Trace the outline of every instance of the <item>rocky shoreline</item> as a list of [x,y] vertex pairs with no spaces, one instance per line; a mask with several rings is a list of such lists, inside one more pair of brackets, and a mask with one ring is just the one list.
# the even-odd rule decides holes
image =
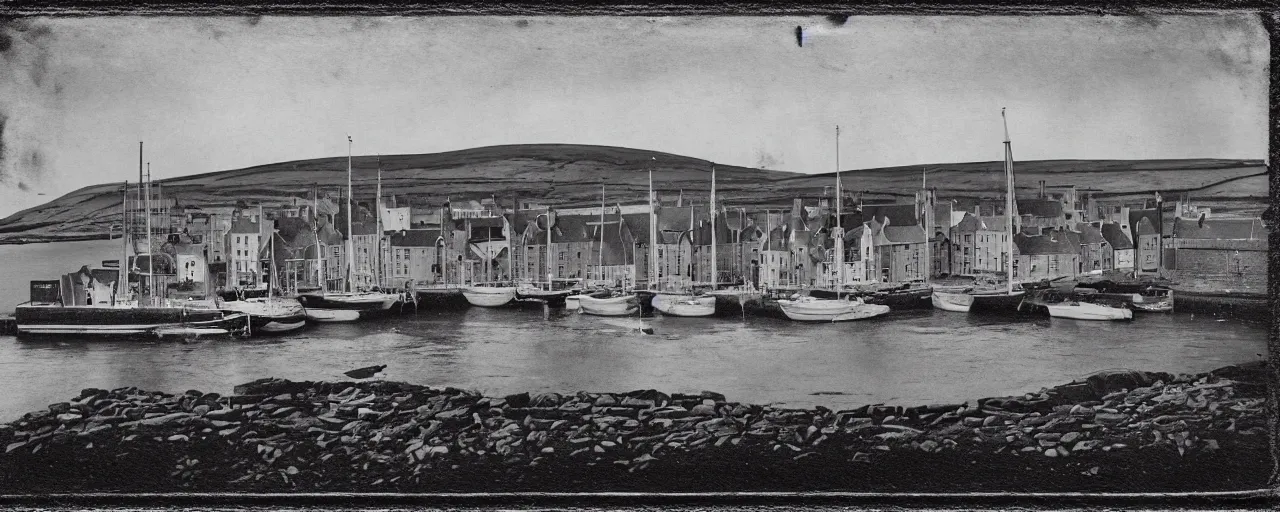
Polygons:
[[1264,404],[1266,369],[1259,362],[1193,375],[1117,371],[1024,395],[918,407],[874,405],[851,410],[787,409],[731,402],[714,391],[689,396],[644,389],[627,393],[519,394],[498,398],[453,388],[439,389],[394,382],[295,382],[268,378],[236,387],[233,397],[192,391],[176,395],[129,388],[84,390],[79,396],[0,426],[0,487],[11,493],[86,492],[263,492],[742,491],[867,491],[890,492],[1038,491],[1149,492],[1246,490],[1264,488],[1271,471]]

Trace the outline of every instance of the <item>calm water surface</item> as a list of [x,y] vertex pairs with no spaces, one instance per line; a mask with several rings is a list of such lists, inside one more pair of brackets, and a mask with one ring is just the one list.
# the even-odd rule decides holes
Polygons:
[[[546,320],[539,311],[475,309],[419,313],[366,323],[319,325],[292,336],[244,341],[157,342],[23,341],[0,336],[0,422],[75,396],[81,388],[131,386],[173,392],[195,389],[228,393],[234,385],[267,376],[304,380],[344,380],[343,371],[375,364],[386,364],[385,378],[435,386],[456,386],[498,395],[523,391],[622,391],[652,387],[669,392],[719,391],[736,401],[848,408],[870,403],[925,404],[1024,392],[1066,382],[1100,370],[1122,368],[1191,373],[1256,359],[1265,352],[1266,326],[1180,315],[1145,315],[1130,323],[984,318],[933,311],[897,312],[883,319],[843,324],[797,324],[771,319],[644,319],[656,335],[637,334],[638,320],[565,315]],[[91,242],[0,247],[6,265],[0,285],[0,312],[25,299],[27,280],[75,270],[83,262],[110,258],[111,244]]]

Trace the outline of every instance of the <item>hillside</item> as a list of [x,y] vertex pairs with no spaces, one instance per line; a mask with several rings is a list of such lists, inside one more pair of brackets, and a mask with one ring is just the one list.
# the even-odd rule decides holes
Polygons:
[[[605,185],[608,203],[643,201],[648,187],[648,169],[653,168],[655,188],[673,193],[682,189],[686,195],[707,195],[711,161],[637,149],[572,145],[516,145],[479,148],[434,154],[380,156],[383,193],[440,203],[446,198],[480,198],[496,195],[507,205],[513,195],[556,205],[584,205],[599,202],[601,184]],[[1041,179],[1050,184],[1073,184],[1096,191],[1094,197],[1196,191],[1195,198],[1262,203],[1268,197],[1265,165],[1261,161],[1190,160],[1103,161],[1059,160],[1015,163],[1019,195],[1032,194]],[[334,192],[346,186],[346,157],[287,162],[161,180],[167,197],[176,197],[183,206],[229,206],[239,200],[270,205],[309,197],[313,185]],[[0,220],[0,244],[101,238],[120,215],[120,183],[90,186]],[[945,198],[992,196],[1003,191],[1003,161],[898,167],[847,171],[841,179],[847,190],[907,196],[920,187],[922,168],[928,168],[928,183]],[[735,206],[783,206],[794,197],[815,197],[834,182],[834,176],[754,169],[716,164],[719,199]],[[353,159],[355,197],[374,196],[379,157],[359,156]]]

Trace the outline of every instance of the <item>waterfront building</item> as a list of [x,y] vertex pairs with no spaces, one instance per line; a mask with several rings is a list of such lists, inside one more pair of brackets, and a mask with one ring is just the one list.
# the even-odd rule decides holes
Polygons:
[[352,285],[359,290],[367,290],[378,284],[376,271],[377,267],[376,259],[380,245],[380,234],[377,229],[376,221],[369,217],[359,221],[352,222],[350,236],[354,253],[354,269],[352,277]]
[[389,244],[390,250],[388,284],[399,287],[408,282],[418,285],[428,285],[442,283],[445,252],[444,238],[439,228],[432,229],[412,229],[399,231],[390,235]]
[[1079,242],[1080,250],[1077,273],[1081,274],[1108,269],[1111,258],[1111,248],[1102,234],[1100,229],[1101,223],[1076,222],[1075,227],[1075,232],[1079,233]]
[[1037,233],[1046,228],[1056,230],[1068,228],[1068,223],[1062,201],[1050,199],[1019,199],[1016,206],[1018,215],[1018,224],[1023,232]]
[[259,271],[260,263],[261,233],[260,220],[256,213],[240,212],[233,217],[228,235],[228,241],[226,245],[229,249],[229,279],[228,285],[241,288],[257,288],[263,282]]
[[1066,276],[1075,276],[1079,263],[1079,240],[1063,230],[1045,230],[1041,235],[1028,235],[1021,233],[1014,236],[1015,252],[1013,266],[1014,278],[1020,280],[1053,279]]
[[1177,281],[1193,281],[1202,286],[1222,290],[1246,290],[1261,293],[1266,291],[1268,255],[1268,232],[1261,220],[1256,218],[1206,218],[1193,220],[1178,218],[1174,220],[1171,239],[1167,240],[1168,246],[1165,267]]
[[815,253],[815,249],[812,245],[814,241],[814,230],[810,229],[805,217],[806,212],[803,207],[803,200],[795,197],[787,224],[787,248],[791,264],[792,284],[804,287],[812,287],[817,285],[816,272],[816,265],[820,260],[820,255]]
[[975,235],[975,254],[973,274],[1004,274],[1007,270],[1005,266],[1008,256],[1008,237],[1007,216],[999,215],[997,216],[985,216],[979,217],[980,225]]
[[1104,269],[1130,271],[1134,270],[1134,250],[1132,241],[1125,229],[1120,223],[1112,222],[1103,222],[1101,226],[1101,232],[1107,244],[1111,249],[1111,253],[1113,258],[1109,266],[1104,260]]
[[655,243],[655,264],[657,271],[657,286],[661,289],[683,289],[692,286],[694,278],[693,234],[694,222],[694,208],[690,206],[665,206],[659,205],[656,214],[658,240]]
[[846,230],[844,238],[845,270],[846,284],[851,284],[873,282],[877,280],[876,276],[872,275],[872,265],[874,250],[874,239],[870,229],[864,222]]
[[556,214],[551,235],[552,253],[552,262],[556,269],[555,274],[560,279],[589,279],[591,267],[596,259],[594,231],[588,223],[599,218],[588,215],[572,215]]
[[951,259],[950,274],[966,276],[974,275],[981,268],[979,263],[980,251],[980,236],[979,232],[983,230],[983,223],[975,214],[963,211],[960,220],[950,227]]
[[1163,238],[1164,224],[1162,218],[1162,213],[1159,208],[1130,210],[1130,236],[1134,243],[1135,271],[1140,274],[1154,274],[1159,272],[1162,266],[1163,252]]
[[880,217],[878,221],[874,218],[866,223],[871,232],[873,248],[872,255],[873,279],[886,283],[894,283],[923,280],[927,269],[924,252],[927,239],[923,226],[913,224],[901,226],[893,225],[891,217]]

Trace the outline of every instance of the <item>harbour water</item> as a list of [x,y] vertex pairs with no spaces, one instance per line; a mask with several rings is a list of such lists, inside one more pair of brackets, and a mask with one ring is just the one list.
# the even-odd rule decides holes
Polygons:
[[[383,379],[473,389],[492,395],[521,392],[625,391],[652,388],[670,392],[718,391],[737,401],[844,409],[871,403],[917,405],[1033,391],[1109,369],[1197,372],[1258,359],[1266,350],[1266,325],[1185,315],[1152,314],[1124,323],[981,317],[930,310],[897,312],[875,320],[836,324],[799,324],[764,318],[727,319],[659,318],[642,320],[655,334],[636,333],[640,320],[561,315],[545,320],[540,310],[501,310],[474,308],[456,311],[426,311],[364,323],[318,325],[292,336],[246,340],[199,341],[186,343],[129,341],[24,341],[0,336],[0,421],[76,396],[81,388],[134,386],[177,393],[190,389],[227,393],[237,384],[267,376],[303,380],[346,380],[343,371],[378,364],[387,364]],[[113,244],[105,242],[0,246],[6,269],[0,281],[1,313],[27,298],[27,281],[69,272],[86,263],[112,258]]]

